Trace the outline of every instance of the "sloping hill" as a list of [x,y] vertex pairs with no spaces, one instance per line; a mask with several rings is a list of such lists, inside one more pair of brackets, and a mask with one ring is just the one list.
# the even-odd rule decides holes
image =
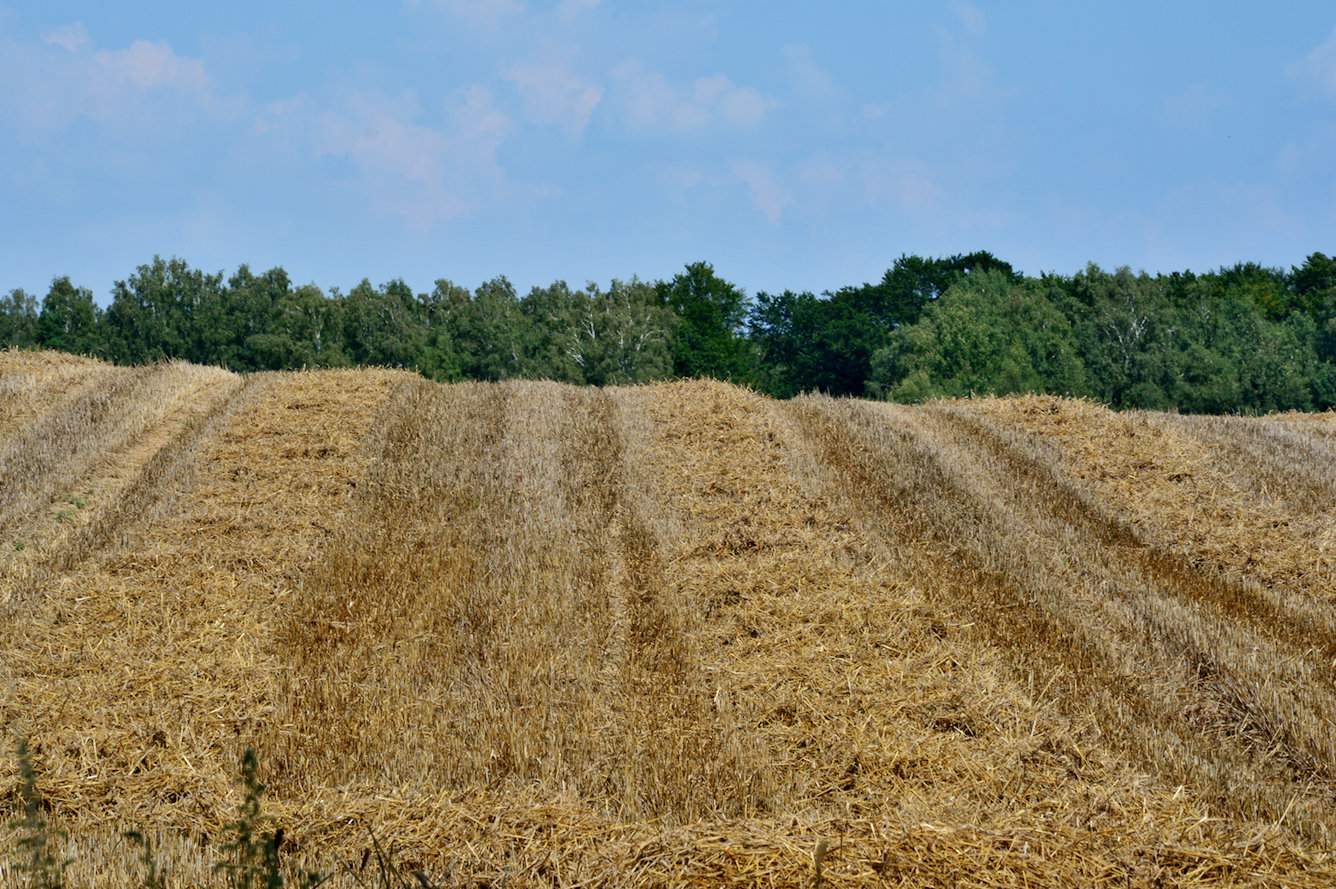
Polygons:
[[[0,353],[0,722],[33,742],[41,787],[72,842],[72,883],[120,882],[135,871],[126,826],[158,828],[167,865],[185,880],[209,879],[210,846],[238,806],[237,761],[254,747],[292,860],[358,862],[372,829],[435,880],[453,885],[810,884],[817,872],[830,885],[1332,885],[1336,808],[1336,417],[1200,418],[1109,411],[1091,404],[1036,397],[902,406],[810,397],[780,403],[716,382],[591,391],[543,383],[437,385],[393,370],[239,376],[180,364],[126,370],[49,354]],[[15,763],[0,764],[0,798],[14,805]]]

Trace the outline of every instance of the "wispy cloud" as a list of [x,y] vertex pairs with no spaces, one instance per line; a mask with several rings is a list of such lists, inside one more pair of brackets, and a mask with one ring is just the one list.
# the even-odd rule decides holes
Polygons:
[[1290,66],[1289,72],[1292,76],[1309,83],[1327,94],[1336,96],[1336,27],[1323,43],[1314,48],[1300,60]]
[[987,30],[986,14],[974,4],[962,2],[953,4],[951,8],[956,26],[942,31],[939,58],[941,66],[940,98],[951,101],[973,101],[991,98],[1000,93],[995,74],[982,49]]
[[475,85],[462,90],[456,102],[447,106],[447,115],[457,144],[468,148],[474,158],[483,161],[488,168],[499,170],[496,159],[497,149],[512,130],[512,120],[498,108],[491,93],[486,87]]
[[767,165],[754,161],[739,161],[733,165],[734,175],[745,187],[753,204],[771,224],[777,224],[781,219],[786,209],[793,204],[793,198],[790,192],[780,183]]
[[1202,129],[1209,125],[1217,113],[1228,105],[1228,98],[1225,93],[1204,83],[1194,83],[1165,97],[1162,101],[1162,114],[1167,124],[1180,129]]
[[600,7],[600,0],[560,0],[557,9],[558,13],[562,18],[571,19],[592,11]]
[[943,208],[944,194],[933,171],[921,164],[878,156],[837,152],[813,156],[794,165],[790,179],[798,193],[793,202],[807,208],[862,205],[916,218],[938,214]]
[[862,165],[859,171],[860,189],[863,198],[871,203],[887,204],[904,211],[916,213],[931,209],[938,205],[942,196],[942,189],[926,170],[904,163],[869,162]]
[[592,114],[603,98],[603,88],[574,73],[567,64],[559,62],[547,63],[529,62],[510,66],[505,72],[505,79],[514,85],[520,96],[526,117],[541,123],[557,125],[573,135],[585,130]]
[[843,185],[847,177],[847,169],[845,165],[826,157],[810,158],[797,164],[796,173],[797,179],[806,187],[828,191]]
[[0,94],[0,121],[7,117],[24,130],[42,131],[62,128],[82,117],[132,133],[150,119],[194,113],[217,116],[235,115],[236,104],[218,93],[201,58],[180,55],[166,42],[139,39],[120,49],[93,49],[94,42],[83,25],[76,23],[44,32],[41,41],[0,40],[0,78],[7,86]]
[[505,22],[524,14],[527,6],[520,0],[432,0],[433,5],[444,10],[451,15],[471,26],[491,30],[495,29]]
[[807,98],[827,98],[834,93],[834,82],[829,72],[816,61],[809,46],[805,44],[791,44],[784,47],[783,56],[788,73],[798,93]]
[[409,96],[391,97],[369,93],[358,93],[349,97],[345,108],[320,112],[319,152],[323,154],[347,157],[374,174],[384,174],[416,184],[430,186],[438,184],[442,177],[447,141],[440,132],[414,122],[420,111],[415,99]]
[[661,73],[648,69],[640,61],[630,60],[619,64],[611,74],[620,109],[628,123],[637,128],[682,131],[700,130],[718,124],[741,129],[756,127],[777,104],[752,87],[735,84],[727,75],[719,74],[697,78],[685,87],[672,84]]
[[992,68],[975,48],[957,40],[949,40],[943,45],[940,55],[943,70],[942,91],[945,96],[955,99],[981,99],[994,91]]
[[82,23],[77,22],[53,29],[43,34],[43,41],[50,45],[59,47],[71,53],[78,53],[91,44],[90,36]]
[[[377,209],[423,228],[471,211],[506,187],[506,177],[497,159],[497,151],[513,127],[509,117],[497,109],[490,91],[477,85],[462,91],[446,108],[443,122],[433,124],[413,94],[392,96],[371,92],[354,93],[339,105],[314,114],[316,155],[347,159],[358,172],[358,184]],[[304,128],[307,124],[299,114],[290,124]]]
[[252,124],[253,131],[260,136],[282,128],[308,108],[309,100],[305,94],[298,95],[265,103],[257,109]]
[[952,6],[952,13],[967,33],[975,37],[981,37],[987,29],[987,17],[983,10],[975,4],[970,2],[954,2]]
[[97,52],[94,58],[96,66],[112,79],[123,79],[139,90],[176,89],[202,95],[208,91],[210,82],[201,59],[178,56],[168,44],[141,40],[137,40],[123,50]]

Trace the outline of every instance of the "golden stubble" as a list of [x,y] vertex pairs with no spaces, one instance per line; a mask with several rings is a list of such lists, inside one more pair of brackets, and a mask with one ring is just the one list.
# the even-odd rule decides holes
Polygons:
[[[360,861],[372,830],[439,885],[1330,885],[1333,626],[1320,556],[1301,552],[1331,509],[1330,439],[1320,421],[1115,416],[1073,402],[1006,400],[899,407],[810,397],[782,404],[721,383],[689,382],[598,391],[538,382],[441,386],[390,370],[239,376],[181,365],[131,370],[5,352],[0,372],[0,462],[18,482],[0,495],[0,526],[33,546],[0,554],[0,574],[13,590],[0,652],[0,720],[33,740],[43,791],[69,840],[78,885],[124,885],[136,871],[124,827],[153,830],[180,882],[208,884],[215,840],[237,804],[236,764],[244,747],[259,750],[270,813],[286,828],[285,857],[319,866]],[[1097,444],[1146,439],[1149,476]],[[1218,492],[1175,501],[1160,490],[1183,471]],[[13,763],[0,764],[0,794],[12,800]],[[52,517],[72,497],[79,516]]]

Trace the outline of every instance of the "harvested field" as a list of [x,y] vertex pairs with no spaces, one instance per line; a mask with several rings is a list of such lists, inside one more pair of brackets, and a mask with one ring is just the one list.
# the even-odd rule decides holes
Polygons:
[[[245,376],[176,364],[129,370],[42,354],[0,353],[0,722],[31,742],[40,790],[68,841],[70,885],[123,885],[140,879],[127,828],[152,831],[172,886],[212,883],[219,845],[239,806],[238,761],[255,748],[286,862],[337,871],[333,885],[356,885],[374,834],[432,885],[1090,886],[1333,885],[1336,869],[1336,417],[1208,418],[1112,412],[1088,403],[1039,398],[946,402],[914,407],[808,397],[778,403],[721,383],[689,382],[602,391],[531,382],[442,386],[396,371],[333,371]],[[17,808],[18,765],[0,760],[0,801]]]

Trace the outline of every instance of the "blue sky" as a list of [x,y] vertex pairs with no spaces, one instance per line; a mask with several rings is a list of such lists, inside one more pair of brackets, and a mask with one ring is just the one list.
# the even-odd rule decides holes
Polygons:
[[329,287],[401,277],[420,290],[442,276],[470,286],[502,273],[519,285],[667,275],[700,258],[748,290],[827,289],[876,278],[902,251],[934,255],[988,248],[1028,272],[1077,270],[1088,261],[1152,270],[1201,269],[1245,259],[1289,266],[1314,250],[1336,253],[1336,7],[1328,2],[943,2],[615,2],[611,0],[413,0],[397,3],[0,3],[0,286],[43,293],[52,275],[68,274],[106,301],[111,284],[156,254],[178,255],[210,271],[281,264],[299,281]]

